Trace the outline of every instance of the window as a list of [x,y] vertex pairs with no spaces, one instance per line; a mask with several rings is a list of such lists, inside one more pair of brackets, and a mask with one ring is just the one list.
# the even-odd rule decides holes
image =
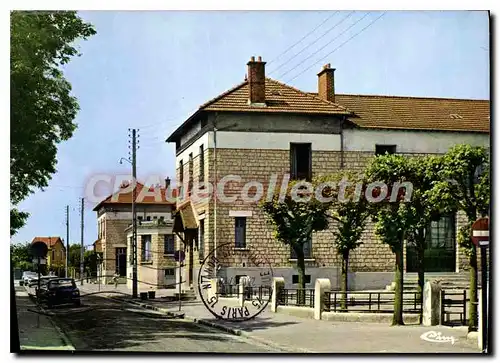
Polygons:
[[205,234],[204,225],[204,219],[202,219],[200,220],[199,231],[199,240],[198,238],[199,244],[199,248],[198,246],[199,254],[199,259],[202,260],[204,259],[204,248],[205,250],[204,241],[204,232]]
[[375,154],[378,155],[393,154],[397,153],[396,152],[396,145],[377,145],[379,144],[375,145]]
[[171,278],[169,277],[175,276],[175,270],[171,268],[170,269],[166,269],[164,270],[165,278]]
[[312,177],[312,162],[311,143],[290,143],[290,178],[293,180],[304,180],[310,181]]
[[55,252],[56,251],[52,250],[52,261],[56,260],[55,259]]
[[179,181],[181,185],[183,182],[184,173],[183,166],[183,162],[184,161],[180,160],[179,165]]
[[[311,258],[312,256],[312,236],[311,236],[308,241],[303,246],[304,257],[307,258]],[[297,259],[296,253],[295,252],[292,247],[290,247],[291,255],[291,259]]]
[[151,235],[142,235],[141,240],[141,259],[143,262],[146,261],[150,261],[152,260],[151,241]]
[[245,248],[246,246],[246,217],[236,217],[235,220],[235,247],[240,248]]
[[449,249],[453,249],[455,244],[455,219],[453,215],[449,216],[445,216],[439,219],[439,221],[432,221],[428,229],[426,238],[427,248]]
[[164,235],[164,254],[174,254],[175,250],[175,245],[174,236],[172,235]]
[[200,183],[204,181],[205,168],[204,157],[204,148],[203,144],[201,144],[199,150],[199,175],[198,179]]
[[146,219],[146,221],[151,221],[151,216],[147,216]]
[[192,191],[193,181],[193,155],[191,152],[189,155],[188,174],[188,191],[190,192]]
[[[300,276],[296,275],[293,275],[292,278],[292,284],[298,284],[299,280],[298,277]],[[307,275],[303,276],[305,277],[305,283],[308,284],[311,282],[311,275]]]

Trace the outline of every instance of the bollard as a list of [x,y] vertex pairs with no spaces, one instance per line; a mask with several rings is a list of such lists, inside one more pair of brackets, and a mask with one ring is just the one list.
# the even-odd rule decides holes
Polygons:
[[247,277],[245,276],[246,277],[241,277],[239,281],[240,282],[238,287],[239,289],[239,295],[238,293],[239,303],[240,307],[244,307],[245,297],[245,288],[247,285]]
[[442,317],[441,300],[441,287],[440,283],[427,281],[424,286],[423,296],[422,315],[422,324],[425,326],[431,326],[440,325]]
[[285,286],[285,281],[283,277],[274,277],[273,280],[273,287],[271,301],[271,311],[273,312],[277,312],[277,307],[279,303],[279,297],[281,293]]
[[325,293],[331,291],[331,281],[326,278],[318,278],[315,283],[314,300],[314,320],[321,320],[322,316],[321,316],[325,306],[325,302],[324,299]]

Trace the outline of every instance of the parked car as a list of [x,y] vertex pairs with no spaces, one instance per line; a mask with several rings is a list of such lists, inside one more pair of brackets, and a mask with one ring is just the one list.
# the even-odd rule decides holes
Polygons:
[[[40,279],[40,289],[45,288],[49,280],[57,278],[56,276],[42,276]],[[35,288],[35,295],[38,296],[38,279],[35,279],[30,282],[30,288],[31,286]]]
[[37,278],[38,274],[36,272],[28,271],[24,271],[22,277],[22,279],[20,283],[21,286],[29,284],[30,280]]
[[76,306],[80,306],[80,293],[73,278],[50,278],[41,288],[39,294],[41,301],[46,303],[48,308],[51,308],[52,306],[66,304],[72,304]]

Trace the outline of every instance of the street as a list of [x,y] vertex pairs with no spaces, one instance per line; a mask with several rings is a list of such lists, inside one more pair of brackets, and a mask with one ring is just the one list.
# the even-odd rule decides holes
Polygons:
[[139,308],[94,295],[82,297],[82,306],[78,308],[61,306],[46,310],[54,315],[54,321],[65,332],[77,351],[87,350],[114,351],[171,352],[224,352],[261,353],[280,352],[269,347],[254,342],[244,338],[235,336],[198,324],[187,321],[183,319],[170,318],[155,312]]

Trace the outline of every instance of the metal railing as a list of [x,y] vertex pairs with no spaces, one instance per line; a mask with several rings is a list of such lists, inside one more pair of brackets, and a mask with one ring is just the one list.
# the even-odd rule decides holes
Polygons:
[[[325,306],[324,311],[329,312],[351,312],[374,313],[394,313],[394,292],[387,291],[368,292],[370,291],[349,291],[345,292],[335,291],[327,291],[323,297]],[[422,308],[419,296],[419,292],[404,292],[402,301],[403,307],[403,313],[420,313]]]
[[248,299],[252,299],[259,298],[259,300],[269,300],[271,296],[272,290],[273,289],[269,286],[246,286],[245,289],[245,298]]
[[219,296],[224,297],[231,297],[235,296],[238,297],[239,295],[239,285],[222,284],[218,286],[218,290],[217,292]]
[[278,305],[289,306],[301,306],[314,308],[314,297],[315,289],[281,289],[278,293]]
[[[441,325],[467,325],[468,321],[467,316],[467,305],[470,300],[467,296],[467,291],[465,288],[463,291],[441,290]],[[458,319],[451,319],[450,316],[458,316]]]
[[[265,300],[270,298],[273,289],[269,286],[245,286],[244,291],[245,299],[253,299],[258,297],[261,300]],[[217,294],[221,297],[239,297],[239,285],[219,285]]]

